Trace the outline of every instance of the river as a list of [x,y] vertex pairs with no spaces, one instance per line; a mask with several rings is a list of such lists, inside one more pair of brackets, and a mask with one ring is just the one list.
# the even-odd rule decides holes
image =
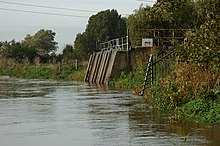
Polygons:
[[177,146],[182,145],[215,146],[220,145],[220,127],[202,126],[195,125],[188,123],[182,123],[169,120],[166,114],[155,111],[145,104],[138,102],[140,97],[132,95],[126,91],[110,90],[102,86],[91,86],[84,83],[47,80],[32,80],[18,79],[6,77],[0,77],[0,146]]

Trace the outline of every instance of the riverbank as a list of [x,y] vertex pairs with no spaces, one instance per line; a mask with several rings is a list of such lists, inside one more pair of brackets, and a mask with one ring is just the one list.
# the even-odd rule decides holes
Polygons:
[[[150,87],[146,88],[144,98],[143,100],[154,108],[169,113],[171,120],[181,120],[188,121],[201,124],[205,124],[216,125],[220,124],[220,88],[218,83],[217,85],[219,74],[212,74],[208,71],[206,72],[202,70],[198,67],[191,64],[186,64],[182,63],[174,66],[171,74],[165,77],[160,79],[157,83]],[[119,89],[132,90],[134,94],[139,94],[140,90],[143,83],[144,75],[144,70],[145,69],[141,68],[133,73],[123,74],[119,77],[110,81],[110,85],[114,88]]]
[[48,64],[44,65],[35,66],[31,65],[17,65],[12,67],[8,67],[0,68],[0,75],[3,76],[7,75],[7,76],[20,78],[35,79],[45,79],[64,80],[84,81],[84,76],[86,69],[82,67],[77,69],[73,66],[69,65],[69,66],[62,67],[61,69],[58,69],[58,66],[53,64]]

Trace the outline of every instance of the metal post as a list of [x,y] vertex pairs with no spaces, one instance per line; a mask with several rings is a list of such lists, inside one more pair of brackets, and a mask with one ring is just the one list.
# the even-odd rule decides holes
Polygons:
[[[151,70],[152,72],[151,68],[152,68],[151,64],[152,66],[152,55],[151,53],[149,60],[147,64],[145,77],[143,87],[142,85],[142,90],[140,94],[142,96],[144,96],[145,89],[147,84],[148,79],[149,75],[151,78],[152,75]],[[151,83],[151,80],[150,81]]]
[[126,39],[127,43],[127,51],[129,51],[129,30],[127,28],[127,37],[126,35],[127,41]]

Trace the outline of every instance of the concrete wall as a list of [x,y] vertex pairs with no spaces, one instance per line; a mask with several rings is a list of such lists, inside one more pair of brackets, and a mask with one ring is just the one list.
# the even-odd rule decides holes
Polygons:
[[150,53],[151,55],[152,49],[150,48],[145,47],[142,47],[138,48],[134,48],[129,52],[130,58],[130,62],[131,70],[136,70],[138,68],[144,66],[142,65],[146,65],[146,64],[149,59]]
[[113,78],[121,74],[121,72],[128,72],[130,69],[130,65],[129,52],[127,51],[117,51],[117,52],[114,63],[113,68],[111,74],[111,76],[109,77]]
[[149,59],[150,53],[152,52],[151,48],[136,48],[129,51],[122,51],[112,50],[97,52],[93,53],[90,58],[85,79],[86,82],[100,84],[106,84],[110,78],[113,78],[120,75],[122,71],[123,72],[127,72],[132,70],[136,70],[139,67],[143,67],[141,66],[146,65],[146,63]]

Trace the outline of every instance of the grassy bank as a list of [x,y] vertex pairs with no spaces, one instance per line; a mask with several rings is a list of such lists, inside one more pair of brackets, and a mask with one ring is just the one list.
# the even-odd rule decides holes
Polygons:
[[[172,73],[165,77],[160,79],[157,83],[150,87],[145,90],[145,94],[143,99],[154,108],[160,110],[166,111],[171,115],[169,116],[177,120],[185,120],[194,122],[199,123],[220,124],[220,88],[218,82],[219,74],[214,74],[209,71],[203,71],[198,67],[191,64],[177,64],[172,69]],[[133,90],[133,93],[137,94],[139,92],[143,82],[144,76],[144,69],[140,69],[135,72],[126,74],[123,74],[119,77],[110,81],[110,85],[114,88],[119,89]]]
[[121,90],[119,89],[126,90],[133,90],[134,92],[138,92],[140,86],[142,85],[145,73],[144,68],[138,68],[135,72],[131,72],[127,73],[122,72],[120,76],[116,78],[112,79],[109,82],[109,86],[112,88],[117,89]]
[[74,67],[70,66],[66,66],[60,70],[58,70],[57,65],[51,65],[47,64],[49,65],[32,66],[28,65],[16,65],[18,66],[0,68],[0,75],[3,76],[7,76],[20,78],[39,79],[47,79],[64,80],[84,81],[85,70],[85,68],[79,68],[77,71]]

